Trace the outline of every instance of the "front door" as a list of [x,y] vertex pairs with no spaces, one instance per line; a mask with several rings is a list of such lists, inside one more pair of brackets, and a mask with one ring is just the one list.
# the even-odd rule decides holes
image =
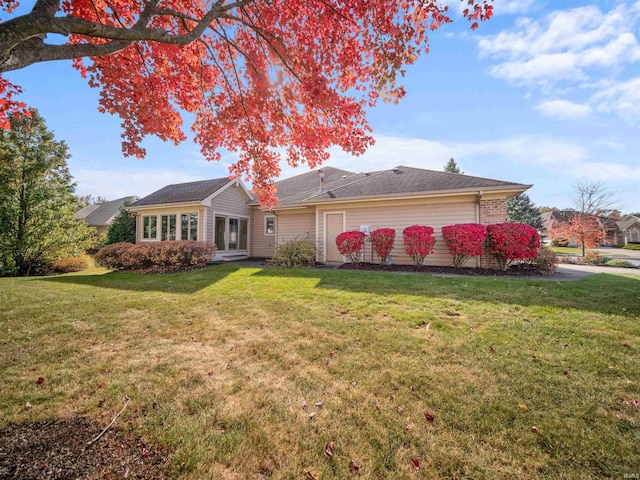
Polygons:
[[344,231],[344,213],[328,213],[326,216],[326,228],[325,261],[330,262],[343,262],[344,260],[343,256],[338,251],[335,240],[338,235]]

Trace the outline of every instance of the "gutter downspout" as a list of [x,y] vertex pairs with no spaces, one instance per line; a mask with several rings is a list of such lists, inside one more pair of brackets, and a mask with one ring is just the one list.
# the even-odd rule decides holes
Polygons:
[[[483,190],[479,190],[477,195],[476,212],[476,223],[480,224],[480,204],[483,194]],[[476,257],[476,268],[480,268],[481,266],[481,257]]]

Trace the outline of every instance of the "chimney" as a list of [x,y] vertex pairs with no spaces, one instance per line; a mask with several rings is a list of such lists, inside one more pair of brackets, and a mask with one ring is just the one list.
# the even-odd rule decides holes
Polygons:
[[318,174],[319,174],[320,186],[319,190],[320,192],[324,192],[324,177],[325,175],[323,171],[319,169]]

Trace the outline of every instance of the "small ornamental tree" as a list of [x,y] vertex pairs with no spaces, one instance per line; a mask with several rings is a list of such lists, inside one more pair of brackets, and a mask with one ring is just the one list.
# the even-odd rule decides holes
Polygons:
[[347,258],[349,262],[356,265],[360,263],[364,245],[365,233],[358,231],[349,231],[339,234],[336,238],[336,245],[339,252]]
[[394,245],[395,237],[395,230],[390,228],[381,228],[371,232],[370,237],[373,248],[380,261],[381,264],[386,264]]
[[499,265],[502,270],[506,270],[513,260],[517,260],[532,259],[537,255],[540,248],[540,238],[539,234],[535,228],[529,225],[518,223],[510,223],[493,224],[486,227],[488,239],[488,252],[493,254],[497,260]]
[[574,239],[576,244],[582,246],[582,256],[585,257],[585,248],[592,248],[600,246],[606,239],[605,231],[596,216],[576,213],[572,218],[565,222],[555,222],[549,232],[549,236],[554,240],[563,239]]
[[426,256],[433,252],[435,242],[433,227],[415,225],[405,228],[403,231],[403,235],[405,252],[411,256],[414,265],[418,266],[422,266]]
[[445,241],[453,258],[453,265],[457,268],[461,267],[470,257],[474,257],[481,256],[483,252],[483,246],[486,236],[486,230],[484,226],[479,224],[459,224],[442,227],[442,233]]

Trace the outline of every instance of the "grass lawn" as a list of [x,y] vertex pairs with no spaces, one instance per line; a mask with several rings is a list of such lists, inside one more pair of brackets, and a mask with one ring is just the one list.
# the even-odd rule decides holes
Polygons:
[[[360,478],[589,479],[640,473],[640,410],[631,400],[640,400],[640,277],[601,274],[575,283],[489,278],[444,278],[386,273],[242,268],[224,264],[198,271],[160,275],[116,274],[0,279],[0,424],[88,416],[106,426],[128,395],[132,401],[115,425],[173,450],[171,469],[176,477],[205,479],[300,478],[351,479],[350,460],[360,465]],[[335,442],[331,458],[324,454],[326,443]]]
[[[582,251],[580,247],[549,247],[551,250],[557,254],[564,255],[582,255]],[[587,252],[590,249],[586,249]]]

